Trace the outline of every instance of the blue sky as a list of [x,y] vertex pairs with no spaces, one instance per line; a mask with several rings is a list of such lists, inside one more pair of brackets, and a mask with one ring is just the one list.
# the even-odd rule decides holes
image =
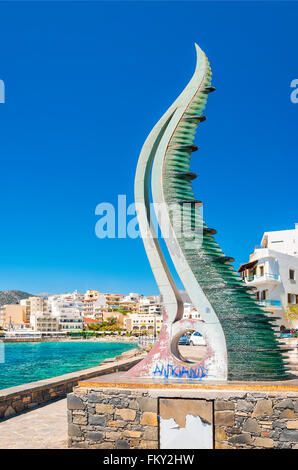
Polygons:
[[195,64],[194,42],[198,43],[209,57],[213,71],[213,83],[218,90],[209,97],[206,111],[207,119],[196,136],[200,150],[193,155],[192,168],[199,175],[194,184],[196,197],[204,201],[204,216],[208,225],[218,230],[217,239],[226,253],[236,258],[236,266],[245,261],[266,230],[290,229],[298,221],[297,204],[297,143],[298,105],[290,102],[290,82],[298,76],[298,2],[166,2],[22,2],[0,3],[0,77],[6,84],[6,104],[0,104],[0,164],[1,172],[0,289],[19,289],[31,292],[59,292],[77,289],[83,291],[88,288],[125,293],[133,291],[149,295],[158,292],[140,239],[100,240],[95,236],[95,207],[102,201],[116,203],[118,194],[126,194],[128,202],[133,202],[133,181],[138,155],[147,134],[191,78]]

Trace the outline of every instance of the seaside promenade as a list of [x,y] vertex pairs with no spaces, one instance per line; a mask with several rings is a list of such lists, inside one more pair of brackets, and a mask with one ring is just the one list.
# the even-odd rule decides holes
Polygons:
[[12,417],[0,423],[0,449],[56,449],[67,448],[67,399],[65,398],[57,401],[27,412]]

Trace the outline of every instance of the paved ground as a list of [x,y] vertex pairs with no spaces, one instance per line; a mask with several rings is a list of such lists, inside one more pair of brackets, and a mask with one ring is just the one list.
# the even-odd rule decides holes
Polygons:
[[66,398],[31,411],[18,415],[0,423],[0,449],[50,449],[67,448],[67,417]]
[[204,358],[207,352],[205,346],[189,346],[179,345],[179,350],[181,355],[187,360],[191,362],[195,362],[199,361]]
[[[67,415],[66,398],[58,401],[25,413],[18,415],[0,423],[0,449],[52,449],[67,448]],[[197,346],[179,346],[180,353],[189,360],[195,362],[203,358],[206,353],[205,347]],[[296,373],[298,376],[298,353],[296,349],[292,354],[291,361],[292,365],[296,366]]]

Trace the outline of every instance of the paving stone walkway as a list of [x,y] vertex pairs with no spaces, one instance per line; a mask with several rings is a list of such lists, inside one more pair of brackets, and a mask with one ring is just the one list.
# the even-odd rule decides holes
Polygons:
[[67,448],[67,411],[66,398],[61,400],[10,418],[0,423],[0,449],[54,449]]

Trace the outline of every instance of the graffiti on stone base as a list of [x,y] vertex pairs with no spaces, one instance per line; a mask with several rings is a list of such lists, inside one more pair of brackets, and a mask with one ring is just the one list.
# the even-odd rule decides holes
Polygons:
[[153,377],[162,377],[167,379],[170,377],[194,379],[201,379],[207,376],[207,368],[201,365],[189,367],[181,366],[177,366],[169,364],[166,365],[162,364],[156,364],[155,369],[153,372]]

